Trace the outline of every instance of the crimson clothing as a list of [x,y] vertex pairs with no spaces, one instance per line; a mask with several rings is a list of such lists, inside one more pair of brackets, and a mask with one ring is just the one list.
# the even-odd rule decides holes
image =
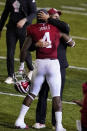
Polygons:
[[86,94],[83,101],[83,105],[81,111],[80,109],[81,115],[81,123],[83,127],[87,128],[87,94]]
[[28,26],[27,29],[27,35],[30,35],[35,43],[42,38],[44,40],[52,44],[50,45],[52,46],[41,48],[37,48],[36,51],[36,58],[39,59],[50,58],[57,59],[57,50],[59,43],[60,37],[60,33],[58,29],[52,25],[51,25],[47,23],[39,23],[41,24],[36,24]]
[[[39,95],[36,111],[36,122],[38,123],[45,124],[46,114],[47,103],[47,99],[48,95],[49,87],[46,80],[45,81],[43,84],[41,89],[39,93]],[[58,47],[57,54],[58,52],[58,57],[60,65],[61,76],[62,80],[61,91],[61,98],[62,100],[62,96],[65,82],[66,68],[67,66],[68,68],[68,64],[66,56],[66,52],[68,44],[62,39],[64,38],[61,38],[60,41],[60,43]],[[69,28],[68,24],[64,22],[57,19],[58,20],[50,18],[48,19],[48,23],[53,25],[57,27],[60,31],[64,33],[69,34],[70,29]],[[55,126],[56,122],[55,117],[55,113],[53,107],[52,110],[52,125]]]

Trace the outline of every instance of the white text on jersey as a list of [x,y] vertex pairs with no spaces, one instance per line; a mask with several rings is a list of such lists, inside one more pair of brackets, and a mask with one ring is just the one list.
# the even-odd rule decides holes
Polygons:
[[49,30],[50,28],[50,26],[48,25],[46,26],[44,26],[40,27],[40,31],[45,30]]

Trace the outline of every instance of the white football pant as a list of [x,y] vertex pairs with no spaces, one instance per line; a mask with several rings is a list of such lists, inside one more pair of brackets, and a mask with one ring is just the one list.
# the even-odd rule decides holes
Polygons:
[[41,88],[43,82],[44,82],[46,76],[47,83],[49,84],[49,86],[52,97],[59,96],[60,96],[61,84],[61,77],[60,68],[59,61],[56,59],[52,60],[54,59],[36,59],[35,63],[35,67],[32,78],[32,88],[30,89],[30,93],[35,94],[33,95],[37,96]]

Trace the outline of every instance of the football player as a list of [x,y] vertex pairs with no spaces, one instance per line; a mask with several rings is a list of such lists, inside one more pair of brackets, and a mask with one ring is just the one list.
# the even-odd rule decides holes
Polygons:
[[[46,119],[46,112],[47,104],[47,100],[49,89],[49,84],[48,86],[46,79],[42,85],[41,89],[38,96],[38,101],[36,109],[36,123],[34,123],[32,127],[37,129],[44,128],[46,127],[45,123]],[[60,31],[69,35],[69,31],[70,31],[69,25],[65,22],[60,20],[60,16],[62,13],[61,11],[54,9],[56,8],[52,8],[48,10],[49,15],[44,13],[45,12],[40,12],[38,15],[39,18],[42,19],[46,20],[49,24],[51,24],[57,27]],[[62,99],[63,91],[65,82],[66,70],[67,67],[69,66],[66,55],[67,47],[73,47],[76,45],[71,45],[65,42],[63,38],[61,38],[60,41],[60,43],[57,50],[57,54],[60,65],[61,79],[61,101]],[[55,117],[55,113],[52,105],[52,129],[55,129],[56,123]],[[41,39],[38,43],[37,41],[37,45],[39,45],[40,43],[40,48],[42,44],[42,47],[43,47],[43,41],[42,43],[41,45]],[[46,41],[45,44],[46,46]]]
[[[57,50],[59,43],[61,37],[63,37],[67,43],[73,43],[72,39],[67,35],[63,33],[62,33],[54,26],[47,23],[46,22],[46,21],[38,19],[38,14],[37,16],[37,24],[32,25],[28,26],[27,31],[27,36],[25,40],[24,45],[21,51],[21,57],[20,55],[21,62],[25,62],[24,61],[26,57],[27,50],[32,43],[32,40],[34,44],[35,43],[41,39],[43,40],[41,41],[46,41],[49,43],[47,47],[43,46],[43,48],[41,47],[37,47],[36,52],[36,57],[35,68],[32,79],[32,88],[31,88],[29,93],[25,98],[22,105],[20,113],[15,123],[15,126],[19,128],[27,128],[27,127],[24,121],[24,118],[26,114],[29,109],[31,104],[34,99],[38,94],[40,90],[41,86],[44,81],[45,77],[49,85],[51,94],[52,95],[52,99],[55,112],[56,122],[56,131],[65,131],[67,130],[63,128],[62,121],[62,105],[60,97],[61,81],[60,67],[59,62],[57,58]],[[47,13],[47,11],[43,9],[41,10],[39,10],[37,14],[41,11],[42,11],[45,13]]]

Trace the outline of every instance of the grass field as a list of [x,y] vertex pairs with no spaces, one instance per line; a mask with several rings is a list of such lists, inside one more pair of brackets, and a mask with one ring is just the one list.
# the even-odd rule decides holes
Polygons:
[[[50,0],[46,0],[40,1],[42,0],[37,0],[37,6],[42,8],[49,7],[54,7],[61,10],[63,13],[62,17],[61,15],[61,20],[63,20],[69,23],[71,29],[70,34],[70,35],[75,37],[76,44],[75,48],[68,48],[67,52],[67,56],[69,64],[74,66],[87,68],[87,28],[86,30],[87,24],[87,0],[72,0],[74,1],[66,0],[62,0],[64,1],[58,0],[53,0],[55,1]],[[16,131],[16,129],[14,129],[14,123],[16,118],[17,118],[19,111],[20,110],[22,101],[23,101],[23,97],[14,96],[10,96],[9,93],[15,94],[19,95],[19,93],[15,91],[13,85],[8,85],[4,83],[5,78],[6,80],[7,75],[6,64],[6,60],[0,59],[0,92],[8,93],[8,95],[2,94],[0,94],[0,131]],[[72,69],[68,68],[66,72],[66,80],[65,87],[63,95],[63,101],[71,102],[74,99],[81,99],[82,97],[82,91],[81,84],[87,80],[87,70],[82,70]],[[80,117],[80,111],[79,113],[80,108],[74,104],[63,103],[63,124],[67,131],[76,131],[76,120],[81,118]],[[36,131],[36,130],[31,128],[32,124],[35,122],[35,110],[36,108],[37,100],[35,100],[32,105],[27,115],[25,120],[26,122],[30,127],[30,131]],[[42,129],[42,131],[52,131],[51,126],[52,128],[51,121],[51,101],[48,101],[46,124],[47,128],[46,129]],[[0,40],[0,56],[6,56],[6,52],[5,35],[6,30],[3,30],[2,34],[2,38]],[[17,44],[15,55],[15,58],[19,58],[20,51],[19,50],[19,45]],[[15,61],[15,71],[17,71],[19,66],[19,62]],[[0,16],[4,6],[0,4]],[[34,61],[35,59],[35,53],[36,52],[32,53],[33,59]],[[77,7],[73,9],[68,8],[69,7]],[[5,2],[5,0],[0,0],[0,2]],[[51,99],[50,92],[49,94],[49,98]],[[67,8],[63,8],[66,7],[67,5]]]

